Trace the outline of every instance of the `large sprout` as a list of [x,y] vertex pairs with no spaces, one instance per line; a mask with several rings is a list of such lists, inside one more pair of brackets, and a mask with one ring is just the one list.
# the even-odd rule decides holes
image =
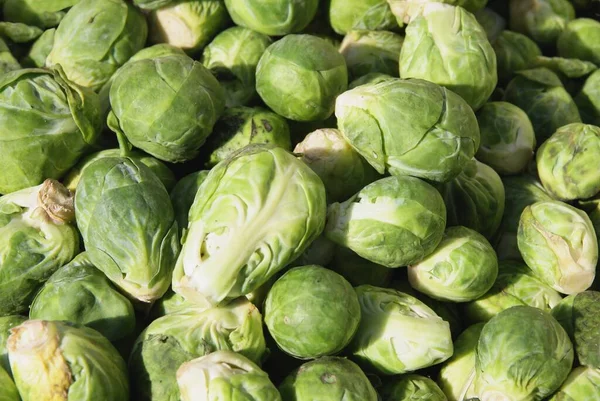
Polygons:
[[332,28],[339,34],[344,35],[348,32],[355,29],[378,30],[388,30],[397,29],[398,25],[395,17],[390,8],[387,0],[331,0],[329,7],[329,18]]
[[453,348],[449,324],[423,303],[412,296],[394,290],[364,285],[356,288],[361,308],[361,321],[357,332],[349,348],[356,359],[379,372],[385,374],[397,374],[411,372],[443,362],[453,354]]
[[430,82],[414,79],[407,80],[391,79],[381,82],[362,85],[344,93],[336,100],[336,114],[339,128],[352,146],[381,174],[388,172],[393,175],[409,175],[441,182],[450,180],[458,175],[479,148],[480,138],[479,130],[475,115],[467,103],[459,96],[449,90]]
[[388,31],[353,30],[348,32],[341,43],[340,50],[346,61],[350,77],[354,79],[370,73],[381,73],[396,76],[398,75],[398,61],[404,39],[401,35]]
[[585,212],[560,201],[540,201],[526,207],[523,212],[520,219],[517,239],[520,252],[524,260],[536,275],[546,283],[556,290],[564,294],[571,294],[583,291],[590,287],[595,278],[596,266],[598,259],[598,244],[594,228],[590,219]]
[[565,28],[568,22],[575,18],[575,11],[573,5],[567,0],[509,0],[510,12],[510,29],[528,35],[541,45],[550,46],[554,45],[559,36]]
[[446,223],[446,210],[442,197],[432,186],[417,178],[409,177],[387,177],[370,184],[343,203],[334,203],[328,206],[327,224],[325,231],[327,237],[338,244],[347,247],[365,259],[392,268],[404,266],[418,262],[432,252],[441,241]]
[[284,149],[263,145],[251,145],[239,151],[212,169],[199,189],[190,211],[188,230],[183,239],[183,247],[173,275],[173,289],[187,298],[207,299],[215,303],[252,292],[301,254],[323,230],[326,211],[325,189],[322,182],[311,169]]
[[598,65],[600,64],[600,22],[596,20],[588,18],[579,18],[568,23],[558,38],[557,45],[558,54],[562,57],[571,58],[590,61]]
[[79,252],[79,236],[74,225],[73,195],[63,186],[55,180],[46,180],[42,185],[25,189],[0,197],[0,251],[3,256],[0,266],[0,316],[26,312],[34,296],[43,284],[58,268],[67,263]]

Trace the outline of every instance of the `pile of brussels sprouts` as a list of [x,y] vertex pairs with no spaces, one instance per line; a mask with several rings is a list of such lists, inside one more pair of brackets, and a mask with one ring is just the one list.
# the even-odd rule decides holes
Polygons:
[[0,0],[0,401],[600,401],[600,281],[597,277],[600,227],[600,0]]

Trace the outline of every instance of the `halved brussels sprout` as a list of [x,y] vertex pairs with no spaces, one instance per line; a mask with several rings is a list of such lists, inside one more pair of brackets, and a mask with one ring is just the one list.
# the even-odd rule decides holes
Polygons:
[[527,35],[531,37],[537,42],[545,46],[553,46],[565,28],[568,22],[575,18],[575,11],[573,5],[567,0],[509,0],[510,14],[510,29]]
[[515,306],[500,313],[490,320],[483,328],[477,345],[476,356],[476,393],[482,400],[498,399],[541,400],[555,392],[566,379],[572,368],[574,356],[573,347],[566,332],[550,314],[539,309],[527,306]]
[[361,321],[357,332],[349,348],[356,359],[379,372],[385,374],[399,374],[413,371],[440,363],[449,358],[453,352],[453,348],[449,323],[443,320],[432,310],[420,301],[413,297],[395,290],[364,285],[356,288],[361,308]]
[[541,201],[526,207],[521,215],[518,232],[518,247],[525,262],[539,278],[556,290],[564,294],[571,294],[583,291],[590,287],[594,280],[598,258],[598,244],[594,228],[590,219],[585,212],[560,201]]
[[329,118],[333,114],[336,97],[348,88],[348,73],[345,59],[330,43],[316,36],[303,34],[301,35],[288,35],[269,46],[260,59],[256,72],[256,89],[263,101],[275,112],[289,119],[299,121],[310,121],[323,120]]
[[568,23],[558,38],[557,45],[558,54],[562,57],[586,60],[594,63],[600,66],[600,22],[590,18],[579,18]]
[[590,368],[581,366],[574,369],[567,378],[560,388],[548,401],[570,401],[587,400],[600,399],[600,370],[598,369]]
[[199,188],[206,178],[209,172],[208,170],[202,170],[188,175],[179,180],[170,193],[170,196],[179,230],[181,235],[188,226],[188,218],[189,212]]
[[589,124],[600,126],[600,71],[599,69],[587,78],[579,93],[576,95],[574,99],[579,109],[583,122]]
[[270,380],[268,374],[262,370],[254,363],[242,355],[231,351],[218,351],[182,364],[177,373],[177,380],[181,396],[181,401],[204,401],[221,398],[228,399],[242,399],[246,401],[281,401],[281,397],[277,389]]
[[450,180],[458,175],[479,148],[480,136],[476,118],[471,108],[461,97],[442,87],[430,82],[414,79],[407,80],[391,79],[381,82],[362,85],[346,92],[337,98],[335,110],[339,128],[352,146],[382,175],[386,171],[393,175],[409,175],[441,182]]
[[361,257],[351,250],[345,247],[335,245],[331,251],[332,255],[332,259],[327,267],[340,274],[345,278],[354,286],[364,285],[366,284],[375,286],[386,287],[389,283],[392,277],[394,270],[372,262]]
[[419,400],[440,401],[447,401],[446,397],[442,391],[434,381],[426,377],[414,374],[403,376],[393,379],[382,388],[382,395],[383,401],[415,401]]
[[87,401],[98,400],[125,401],[129,400],[129,386],[125,362],[110,342],[98,332],[90,328],[56,321],[29,320],[11,330],[11,334],[8,340],[8,351],[11,366],[18,391],[24,401],[50,399],[65,401]]
[[301,254],[322,231],[325,223],[326,208],[325,191],[322,181],[308,166],[283,149],[265,145],[249,145],[212,169],[200,187],[190,211],[188,230],[183,239],[183,247],[173,275],[173,289],[187,298],[205,300],[216,303],[252,292]]
[[312,401],[318,395],[320,401],[337,401],[341,400],[356,401],[378,401],[378,395],[363,371],[354,363],[347,359],[339,357],[321,357],[321,358],[305,363],[293,372],[284,380],[279,389],[283,400],[306,401]]
[[338,274],[319,265],[294,267],[277,280],[269,292],[265,301],[265,323],[278,346],[287,353],[299,359],[312,359],[322,356],[336,354],[346,347],[356,332],[360,319],[360,308],[357,296],[351,284]]
[[350,77],[357,78],[370,73],[381,73],[396,76],[398,75],[398,61],[404,38],[398,34],[388,31],[353,30],[348,32],[341,43],[340,52],[345,58]]
[[441,241],[446,223],[446,210],[442,197],[432,186],[417,178],[409,177],[386,177],[367,186],[343,203],[334,203],[328,206],[326,233],[327,238],[342,246],[348,247],[360,256],[372,262],[392,268],[404,266],[418,262],[431,253]]
[[399,28],[395,17],[390,8],[387,0],[331,0],[329,7],[329,17],[330,23],[335,32],[341,35],[345,35],[348,32],[355,29],[378,30],[390,30]]
[[517,71],[523,70],[529,68],[537,57],[542,55],[542,51],[536,43],[526,35],[516,32],[504,30],[492,44],[497,59],[498,77],[500,82],[505,84],[509,82]]

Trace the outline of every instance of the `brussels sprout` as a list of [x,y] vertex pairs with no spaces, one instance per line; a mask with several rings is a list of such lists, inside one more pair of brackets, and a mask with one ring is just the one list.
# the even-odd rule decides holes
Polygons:
[[499,174],[516,174],[524,170],[532,159],[536,143],[534,129],[526,113],[518,107],[506,102],[491,102],[484,105],[476,114],[480,128],[481,144],[476,154],[477,159],[491,167]]
[[458,401],[469,400],[473,397],[478,396],[475,392],[475,379],[476,349],[484,324],[480,323],[471,326],[459,335],[454,344],[454,352],[451,358],[446,361],[441,367],[439,374],[438,381],[440,387],[448,398],[448,401]]
[[420,400],[439,401],[447,401],[447,398],[435,382],[429,378],[414,374],[403,376],[394,379],[385,385],[382,391],[383,401],[416,401]]
[[525,35],[507,30],[504,30],[492,44],[496,55],[497,61],[498,78],[501,83],[506,83],[514,76],[515,72],[529,68],[533,63],[537,57],[542,55],[540,48],[535,42]]
[[459,95],[474,109],[480,108],[490,97],[497,83],[497,70],[495,54],[483,29],[472,14],[460,7],[447,6],[435,3],[426,3],[421,14],[410,22],[406,29],[406,35],[400,55],[400,78],[420,78],[443,86]]
[[27,67],[33,67],[42,68],[46,65],[46,60],[51,51],[53,46],[56,29],[52,28],[45,31],[32,45],[26,57],[22,61],[23,65]]
[[334,246],[332,253],[332,261],[326,266],[340,274],[350,282],[354,286],[365,285],[365,284],[384,287],[390,282],[394,270],[367,260],[359,256],[354,252],[347,248],[339,246]]
[[162,160],[172,162],[181,162],[194,158],[212,130],[215,123],[225,109],[225,94],[218,82],[203,65],[184,55],[172,55],[151,59],[143,59],[128,63],[119,70],[110,89],[110,102],[112,109],[108,118],[108,125],[119,137],[121,141],[128,141],[133,145]]
[[336,357],[323,357],[304,364],[294,371],[284,380],[279,389],[283,400],[306,401],[313,401],[317,394],[319,401],[378,401],[377,394],[364,372],[353,362],[344,358]]
[[573,123],[560,128],[539,148],[537,155],[537,166],[541,181],[547,191],[557,199],[564,200],[572,200],[589,198],[600,192],[600,177],[596,164],[600,157],[600,127],[578,123]]
[[320,179],[310,168],[283,149],[264,145],[251,145],[239,151],[212,169],[199,189],[190,211],[188,230],[183,239],[183,247],[173,274],[173,289],[187,298],[194,299],[206,299],[214,304],[252,292],[301,254],[316,237],[322,232],[326,213],[325,189]]
[[521,215],[518,231],[518,247],[525,262],[540,279],[556,290],[564,294],[570,294],[583,291],[590,287],[595,277],[596,264],[598,260],[598,243],[594,229],[589,217],[582,211],[560,201],[541,201],[526,207]]
[[256,72],[256,88],[259,95],[266,104],[277,113],[291,120],[304,121],[324,120],[331,116],[334,110],[336,97],[347,89],[348,79],[347,67],[344,58],[333,46],[323,39],[313,36],[305,35],[289,35],[269,46],[260,59]]
[[7,316],[0,317],[0,370],[5,370],[12,379],[12,373],[10,365],[8,356],[7,341],[10,334],[10,330],[14,327],[18,326],[28,319],[24,316],[16,315],[11,315]]
[[569,22],[558,38],[557,45],[558,53],[561,57],[572,58],[589,61],[594,63],[600,65],[600,22],[589,18],[580,18]]
[[83,170],[75,198],[75,208],[78,224],[90,261],[108,277],[112,282],[129,296],[142,302],[150,303],[159,298],[166,292],[170,284],[171,273],[179,250],[177,226],[169,196],[164,186],[155,174],[139,160],[127,157],[104,157],[93,162]]
[[98,97],[90,91],[80,88],[66,80],[61,70],[23,69],[0,75],[0,130],[1,134],[0,169],[5,173],[0,176],[0,193],[8,193],[40,184],[47,178],[60,178],[95,142],[101,130],[100,105]]
[[356,294],[350,283],[337,273],[319,266],[312,265],[293,268],[276,281],[267,296],[265,303],[265,322],[274,340],[283,351],[299,359],[311,359],[326,355],[335,354],[345,348],[356,332],[360,319],[360,308]]
[[230,350],[241,354],[256,363],[260,362],[266,351],[265,339],[263,333],[261,315],[254,305],[244,298],[239,298],[226,306],[210,308],[190,307],[162,317],[154,321],[143,331],[134,344],[129,363],[131,386],[136,400],[143,401],[181,400],[176,378],[177,371],[183,363],[219,350]]
[[489,8],[484,8],[474,13],[475,16],[478,22],[483,28],[490,43],[493,44],[498,38],[502,33],[506,27],[507,23],[506,19],[502,16],[493,10]]
[[63,10],[76,4],[79,0],[40,1],[32,0],[5,0],[2,9],[3,18],[5,21],[21,23],[36,26],[43,29],[57,26],[63,18],[65,14]]
[[271,36],[281,36],[299,32],[305,28],[312,20],[316,14],[319,2],[318,0],[232,0],[225,0],[225,4],[230,15],[235,24]]
[[3,390],[0,393],[0,401],[20,401],[20,397],[16,387],[12,379],[6,371],[0,366],[0,388]]
[[505,196],[504,187],[501,179],[491,167],[472,159],[462,173],[453,180],[438,187],[444,199],[447,210],[447,226],[461,225],[472,229],[480,233],[489,239],[496,233],[501,222],[505,206]]
[[465,306],[465,312],[471,322],[486,322],[499,313],[513,306],[526,305],[538,308],[548,312],[562,300],[561,295],[534,275],[532,271],[522,262],[514,261],[502,261],[499,265],[499,271],[497,279],[488,293]]
[[355,29],[378,30],[392,30],[398,28],[398,24],[386,0],[330,0],[329,19],[332,27],[338,34],[343,35],[350,31]]
[[510,29],[525,34],[529,36],[542,45],[549,46],[554,45],[559,36],[566,26],[568,22],[575,18],[575,11],[573,5],[567,0],[509,0],[510,14]]
[[51,399],[69,401],[87,401],[98,400],[125,401],[129,400],[129,387],[125,362],[110,342],[95,330],[57,321],[29,320],[11,330],[11,334],[8,340],[8,349],[10,362],[17,388],[24,401]]
[[205,166],[210,169],[236,151],[250,144],[270,144],[291,151],[291,143],[289,127],[284,118],[264,108],[235,107],[227,109],[217,122],[205,146],[208,157]]
[[230,107],[243,106],[253,101],[257,96],[255,85],[256,70],[261,57],[272,41],[268,36],[243,27],[232,27],[222,32],[203,50],[202,63],[207,68],[216,76],[226,93],[226,105]]
[[361,308],[361,321],[357,332],[350,346],[349,350],[358,360],[384,374],[399,374],[413,371],[443,362],[453,354],[453,348],[449,323],[443,320],[432,310],[420,301],[413,297],[395,290],[364,285],[356,288]]
[[600,370],[586,367],[576,367],[570,374],[560,388],[548,401],[570,401],[587,400],[600,399]]
[[170,196],[179,230],[180,230],[180,234],[188,227],[188,217],[189,211],[194,201],[197,191],[206,178],[209,172],[208,170],[202,170],[188,175],[179,180],[171,191]]
[[580,111],[583,122],[587,124],[592,124],[600,127],[600,71],[599,69],[587,78],[580,92],[576,95],[574,99]]
[[167,43],[182,49],[190,53],[194,53],[203,48],[218,32],[222,30],[229,20],[228,13],[222,0],[187,0],[185,1],[178,1],[155,10],[150,13],[149,22],[150,40],[155,43]]
[[552,309],[552,314],[558,321],[566,331],[574,344],[576,354],[581,365],[588,366],[596,369],[600,369],[600,333],[598,330],[598,324],[600,317],[600,292],[592,291],[586,291],[568,296]]
[[485,237],[473,230],[460,226],[447,228],[442,240],[436,249],[424,259],[419,262],[408,267],[408,278],[412,287],[436,299],[454,302],[463,302],[475,300],[485,294],[493,285],[498,273],[498,261],[494,250]]
[[296,145],[294,152],[304,162],[320,177],[325,186],[328,201],[332,202],[344,200],[357,192],[366,185],[374,181],[378,176],[374,169],[356,152],[344,138],[343,134],[337,129],[319,129],[307,135],[302,142]]
[[358,78],[349,83],[348,89],[353,89],[359,86],[367,84],[376,84],[385,81],[395,79],[390,75],[379,73],[369,73]]
[[55,36],[54,45],[47,59],[47,66],[59,64],[63,67],[68,78],[79,85],[98,90],[106,83],[119,67],[144,46],[147,35],[147,25],[144,16],[130,4],[122,0],[81,0],[69,10],[57,29]]
[[387,177],[374,182],[366,187],[343,203],[334,203],[328,206],[326,233],[327,237],[339,245],[349,248],[362,257],[372,262],[392,268],[404,266],[418,262],[431,253],[441,241],[446,222],[446,209],[439,193],[430,185],[419,179],[411,177]]
[[572,345],[566,332],[549,313],[529,306],[516,306],[499,313],[484,326],[479,339],[476,352],[476,392],[482,400],[497,399],[541,400],[556,391],[567,377],[572,367],[574,357]]
[[37,291],[50,276],[61,266],[69,262],[79,251],[79,238],[76,228],[71,224],[74,220],[73,198],[71,193],[55,180],[46,180],[42,185],[22,190],[0,197],[0,252],[3,256],[0,266],[0,316],[26,312]]
[[19,63],[12,54],[9,48],[5,42],[0,38],[0,74],[3,74],[12,71],[21,69],[21,65]]
[[341,43],[340,52],[345,58],[348,69],[349,75],[354,78],[360,77],[370,73],[378,72],[394,76],[398,76],[398,61],[404,38],[396,33],[387,31],[352,30],[348,32]]
[[435,181],[444,182],[450,180],[459,174],[478,149],[480,139],[479,130],[475,115],[466,102],[456,94],[435,84],[421,80],[407,80],[393,79],[378,83],[362,85],[346,92],[337,98],[336,107],[339,128],[352,146],[381,174],[387,171],[393,175],[410,175]]
[[543,187],[534,176],[526,175],[519,175],[521,176],[504,177],[502,180],[505,191],[505,209],[500,228],[498,234],[496,244],[496,249],[500,260],[513,259],[522,259],[517,244],[517,233],[521,214],[526,207],[538,201],[551,201],[553,198],[547,194]]
[[201,401],[220,398],[227,399],[242,399],[246,401],[281,401],[281,397],[277,389],[270,380],[267,374],[251,361],[242,355],[229,351],[218,351],[182,364],[176,374],[182,401]]
[[541,144],[559,128],[570,123],[581,122],[581,118],[573,100],[556,74],[547,68],[540,67],[517,72],[516,77],[511,80],[506,89],[504,96],[504,100],[517,106],[527,113],[535,130],[537,143]]
[[332,262],[334,250],[337,246],[324,235],[322,232],[305,250],[300,256],[287,266],[290,267],[312,265],[328,266],[327,265]]
[[56,271],[48,280],[37,294],[32,303],[29,314],[30,319],[53,320],[61,320],[91,327],[113,342],[127,336],[132,333],[135,327],[135,317],[133,308],[129,300],[116,291],[104,274],[93,265],[86,253],[82,253],[66,265]]

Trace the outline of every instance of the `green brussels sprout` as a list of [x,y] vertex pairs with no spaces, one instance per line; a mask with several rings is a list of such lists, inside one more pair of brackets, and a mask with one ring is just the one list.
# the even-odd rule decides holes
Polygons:
[[600,22],[596,20],[588,18],[579,18],[568,23],[558,38],[557,44],[557,48],[559,56],[567,58],[571,58],[590,61],[600,66]]
[[392,30],[398,28],[398,24],[394,15],[391,10],[387,0],[331,0],[329,8],[329,17],[330,23],[335,32],[341,35],[345,35],[349,31],[357,29],[376,30]]
[[471,229],[460,226],[447,228],[441,241],[437,248],[423,260],[408,267],[408,278],[412,287],[435,299],[453,302],[463,302],[472,301],[484,295],[493,285],[498,274],[498,261],[494,250],[484,236]]
[[55,35],[54,45],[47,59],[47,66],[60,64],[70,80],[81,86],[99,90],[117,70],[123,64],[138,51],[143,48],[147,37],[147,25],[144,16],[132,5],[122,0],[81,0],[69,10],[57,29]]
[[53,46],[56,29],[52,28],[45,31],[32,45],[26,57],[22,60],[23,66],[34,68],[42,68],[46,65],[46,60],[51,51]]
[[349,248],[360,256],[372,262],[391,268],[405,266],[418,262],[434,251],[442,239],[446,223],[446,210],[442,197],[432,186],[417,178],[409,177],[387,177],[370,184],[343,203],[334,203],[328,206],[326,236],[339,245]]
[[226,399],[238,399],[248,401],[281,401],[281,397],[277,389],[270,380],[268,374],[262,370],[254,363],[242,355],[229,351],[218,351],[182,364],[176,374],[182,401],[198,401],[221,398]]
[[93,328],[109,340],[113,342],[126,337],[134,331],[136,322],[133,307],[130,301],[116,290],[104,274],[93,265],[86,253],[81,253],[68,264],[60,268],[49,278],[33,300],[29,313],[30,319],[49,320],[62,320]]
[[94,144],[101,130],[100,105],[98,97],[90,91],[79,87],[66,80],[60,69],[53,70],[33,69],[22,69],[6,73],[0,76],[0,133],[1,131],[0,169],[5,172],[0,177],[0,193],[5,194],[40,184],[47,178],[60,178]]
[[509,0],[510,14],[510,29],[527,35],[534,39],[538,43],[545,46],[551,46],[555,44],[559,36],[566,26],[568,22],[575,18],[575,11],[573,5],[567,0]]
[[600,158],[600,127],[578,123],[574,123],[559,128],[539,149],[537,155],[537,167],[541,181],[548,193],[557,199],[564,200],[570,200],[590,198],[600,192],[600,177],[598,173],[597,162]]
[[185,308],[159,318],[151,323],[140,335],[134,345],[130,356],[129,365],[132,390],[136,400],[144,401],[181,400],[177,381],[177,371],[183,363],[219,350],[230,350],[241,354],[256,363],[260,363],[266,351],[266,345],[262,327],[262,318],[257,308],[246,299],[242,297],[223,307],[206,308],[198,306]]
[[471,322],[486,322],[499,313],[513,306],[524,305],[535,307],[548,312],[562,300],[562,296],[555,290],[534,275],[532,271],[522,262],[516,261],[502,261],[499,265],[498,277],[490,290],[483,296],[465,305],[464,311]]
[[0,401],[19,401],[21,400],[17,389],[10,375],[0,366],[0,388],[3,390],[0,393]]
[[485,32],[473,15],[461,7],[457,7],[435,3],[426,3],[421,13],[410,21],[406,29],[406,35],[400,55],[400,78],[419,78],[441,85],[461,96],[473,109],[478,109],[487,101],[496,86],[498,80],[495,54]]
[[472,159],[462,173],[453,180],[438,187],[444,199],[447,210],[447,226],[461,225],[473,229],[489,239],[493,237],[501,223],[505,205],[505,192],[501,178],[491,167]]
[[170,284],[171,274],[179,249],[177,226],[169,195],[162,183],[154,173],[140,161],[130,157],[104,157],[93,162],[83,170],[75,197],[75,209],[79,228],[91,263],[99,269],[118,287],[130,297],[145,303],[150,303],[161,297],[167,290]]
[[550,314],[534,307],[524,306],[516,306],[499,313],[483,327],[476,349],[476,392],[482,400],[499,399],[526,400],[539,401],[555,392],[565,380],[571,370],[574,358],[572,345],[566,332]]
[[442,391],[434,381],[426,377],[414,374],[403,376],[395,378],[384,386],[382,391],[383,401],[416,401],[420,400],[437,401],[447,401],[446,397]]
[[205,299],[212,303],[216,303],[250,293],[259,287],[301,254],[324,229],[326,210],[325,190],[322,182],[311,169],[284,149],[265,145],[249,145],[212,169],[199,189],[190,211],[188,230],[182,240],[183,246],[173,274],[173,289],[187,298],[194,299]]
[[511,80],[506,89],[503,100],[513,104],[524,110],[530,119],[535,131],[537,143],[541,144],[559,128],[570,123],[582,122],[576,105],[557,75],[549,69],[541,67],[517,72],[515,77]]
[[268,36],[243,27],[232,27],[218,34],[210,44],[204,48],[202,56],[202,64],[216,76],[226,93],[226,103],[227,107],[243,106],[254,101],[257,97],[256,87],[256,70],[261,57],[272,41]]
[[506,27],[507,23],[506,19],[502,16],[493,10],[489,8],[483,8],[474,13],[474,14],[478,22],[483,28],[490,43],[493,44],[504,31]]
[[256,88],[259,95],[266,104],[277,113],[289,119],[299,121],[310,121],[323,120],[329,118],[333,114],[336,97],[347,89],[348,75],[345,59],[332,45],[323,39],[310,35],[288,35],[269,46],[260,59],[256,72]]
[[363,85],[346,92],[337,98],[336,107],[339,128],[352,146],[382,175],[386,171],[393,175],[409,175],[440,182],[451,180],[459,174],[478,149],[480,138],[479,130],[475,114],[464,100],[452,92],[435,84],[421,80],[410,80],[392,79],[377,83]]
[[347,359],[339,357],[322,357],[304,364],[294,371],[284,380],[279,389],[283,400],[306,401],[313,401],[317,395],[320,401],[378,401],[376,392],[366,375],[355,363]]
[[222,0],[186,0],[173,3],[152,11],[149,16],[149,24],[150,40],[155,43],[167,43],[193,54],[209,43],[211,39],[225,27],[229,20],[228,13]]
[[529,68],[533,63],[537,57],[542,55],[542,51],[536,43],[526,35],[516,32],[505,30],[499,34],[498,38],[492,43],[493,48],[496,54],[497,62],[498,78],[501,83],[508,83],[513,77],[515,72]]
[[499,174],[516,174],[524,170],[532,159],[536,145],[536,140],[533,127],[526,113],[516,106],[506,102],[488,102],[476,114],[480,128],[481,144],[476,154],[477,159],[491,167]]
[[400,374],[413,371],[440,363],[448,359],[453,354],[453,348],[449,323],[440,318],[433,310],[414,297],[395,290],[364,285],[356,288],[361,308],[361,321],[358,330],[351,343],[349,350],[357,360],[384,374]]
[[170,193],[170,196],[179,230],[181,234],[188,226],[188,214],[200,186],[206,178],[209,172],[208,170],[202,170],[188,175],[179,180]]
[[236,151],[250,144],[270,144],[291,151],[291,138],[288,124],[284,118],[264,108],[235,107],[227,109],[215,125],[212,133],[209,137],[205,146],[206,152],[208,158],[205,164],[206,168],[211,168],[228,157]]
[[343,134],[337,129],[320,129],[308,134],[303,141],[296,145],[294,152],[304,162],[320,177],[325,186],[328,201],[333,202],[344,200],[353,195],[366,185],[374,181],[378,176],[374,169],[356,152],[344,138]]
[[336,246],[333,242],[326,238],[327,237],[322,232],[305,250],[300,256],[287,266],[290,267],[312,265],[327,266],[333,260],[333,253]]
[[528,206],[524,210],[520,219],[517,240],[519,249],[523,259],[532,271],[543,281],[559,292],[565,294],[571,294],[583,291],[590,287],[595,278],[596,264],[598,260],[598,244],[594,228],[590,219],[585,212],[560,201],[541,201]]
[[334,246],[332,253],[332,259],[327,267],[340,274],[345,278],[354,286],[364,285],[366,284],[375,286],[386,287],[390,281],[393,273],[393,270],[381,265],[372,262],[361,257],[351,250],[347,248],[339,246]]
[[478,395],[475,393],[476,351],[477,346],[484,324],[480,323],[471,326],[465,330],[459,335],[454,344],[454,352],[451,358],[442,364],[437,381],[449,401],[461,401],[468,400]]
[[63,10],[76,4],[79,0],[52,0],[48,1],[24,0],[4,0],[2,11],[4,21],[13,22],[36,26],[43,29],[56,27],[64,17],[65,14]]
[[18,326],[28,319],[24,316],[16,315],[10,315],[6,316],[0,317],[0,370],[3,370],[7,372],[10,378],[12,378],[12,373],[8,356],[7,341],[10,334],[10,330],[14,327]]
[[15,383],[23,401],[51,399],[59,401],[85,401],[100,400],[123,401],[129,400],[129,388],[126,364],[118,352],[108,340],[96,331],[90,328],[56,321],[29,320],[11,330],[11,334],[8,340],[8,352]]
[[381,73],[396,76],[398,75],[398,61],[404,38],[397,33],[386,31],[352,30],[346,34],[339,50],[345,59],[350,77],[357,78],[365,75],[369,73]]
[[376,84],[385,81],[394,79],[394,77],[390,75],[379,73],[369,73],[358,78],[354,80],[349,83],[348,89],[353,89],[359,86],[367,84]]
[[0,38],[0,74],[3,74],[12,71],[21,69],[22,67],[12,54],[7,44]]
[[574,100],[578,108],[584,123],[600,126],[600,71],[599,69],[587,78],[579,93],[575,96]]
[[600,370],[581,366],[574,369],[573,370],[559,389],[548,401],[570,401],[587,400],[600,399]]
[[600,369],[600,333],[598,330],[598,323],[600,315],[600,292],[592,291],[586,291],[568,296],[552,309],[552,314],[558,321],[566,331],[573,342],[578,360],[581,365],[588,366],[596,369]]
[[0,264],[0,316],[26,312],[36,293],[46,280],[61,266],[67,263],[79,253],[79,236],[73,224],[74,220],[73,196],[62,184],[53,180],[46,180],[42,185],[25,189],[0,197],[0,253],[4,255]]
[[215,123],[225,109],[225,94],[219,83],[202,64],[184,55],[172,55],[150,59],[142,59],[128,63],[117,72],[110,88],[110,102],[112,109],[108,117],[108,125],[119,137],[121,141],[128,142],[161,160],[172,162],[182,162],[194,158],[212,130]]
[[538,201],[549,201],[553,199],[545,190],[535,177],[523,174],[518,176],[503,177],[502,181],[505,189],[505,208],[501,223],[496,240],[496,250],[500,260],[514,259],[521,260],[521,255],[518,249],[517,240],[517,234],[521,214],[526,207]]
[[225,0],[225,4],[230,15],[235,24],[271,36],[281,36],[302,31],[313,19],[316,15],[319,2],[318,0],[237,0]]
[[313,359],[322,356],[336,354],[346,347],[356,332],[360,319],[360,307],[353,286],[340,275],[323,267],[313,265],[292,268],[277,280],[269,292],[265,301],[265,323],[271,335],[281,350],[299,359]]

